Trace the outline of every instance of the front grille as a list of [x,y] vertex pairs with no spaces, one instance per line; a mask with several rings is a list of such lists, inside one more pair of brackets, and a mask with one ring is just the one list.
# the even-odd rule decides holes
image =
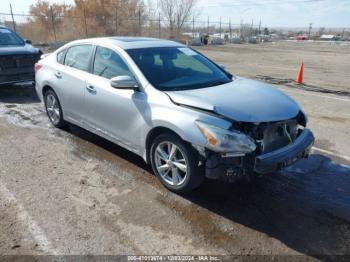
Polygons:
[[2,70],[2,71],[20,68],[23,68],[34,67],[34,64],[38,61],[38,57],[35,55],[16,55],[14,56],[6,56],[0,57],[0,66]]
[[294,141],[297,135],[297,120],[289,120],[291,121],[286,121],[268,124],[263,130],[263,136],[261,140],[260,138],[261,153],[267,153],[278,149],[288,145]]
[[6,76],[0,75],[0,84],[5,83],[17,82],[26,81],[33,81],[35,77],[34,72],[32,73],[26,73],[18,74],[4,75]]
[[233,130],[238,130],[248,135],[253,138],[256,142],[257,146],[257,155],[262,154],[270,152],[286,146],[295,140],[297,136],[298,132],[298,122],[296,118],[290,120],[275,122],[268,122],[256,124],[250,123],[240,123],[232,126]]
[[12,57],[5,57],[0,60],[0,65],[3,70],[10,69],[12,69],[17,68],[17,64],[15,59]]
[[17,63],[19,68],[25,67],[29,67],[34,66],[35,62],[32,56],[24,56],[19,58]]

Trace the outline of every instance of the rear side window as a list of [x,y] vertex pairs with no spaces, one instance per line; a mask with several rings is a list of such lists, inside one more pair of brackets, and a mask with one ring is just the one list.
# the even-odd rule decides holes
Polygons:
[[107,48],[101,47],[97,47],[96,52],[94,64],[93,74],[109,79],[110,79],[117,76],[126,76],[124,75],[132,76],[132,74],[129,69],[125,62],[122,59],[117,53]]
[[93,46],[89,45],[78,45],[80,46],[76,46],[69,48],[66,54],[64,64],[67,66],[75,68],[81,70],[85,71],[89,71],[89,64],[91,55],[93,48]]
[[60,52],[57,54],[57,62],[61,64],[65,63],[64,62],[64,58],[65,50]]

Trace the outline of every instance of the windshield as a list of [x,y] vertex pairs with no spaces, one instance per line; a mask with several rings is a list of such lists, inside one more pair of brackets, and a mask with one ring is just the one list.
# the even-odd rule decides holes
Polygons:
[[24,45],[24,41],[16,34],[13,32],[9,30],[4,28],[0,28],[0,46],[11,46]]
[[156,88],[163,91],[167,91],[184,90],[202,88],[224,84],[232,81],[230,76],[209,60],[203,56],[191,49],[186,47],[161,47],[159,48],[149,48],[133,49],[127,50],[128,53],[138,66],[151,84]]

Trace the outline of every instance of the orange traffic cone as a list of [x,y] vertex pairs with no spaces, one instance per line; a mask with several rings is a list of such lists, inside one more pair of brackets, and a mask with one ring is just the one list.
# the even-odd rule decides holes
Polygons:
[[304,67],[304,63],[302,62],[299,66],[298,74],[297,75],[296,80],[296,84],[298,84],[298,85],[303,83],[303,75]]

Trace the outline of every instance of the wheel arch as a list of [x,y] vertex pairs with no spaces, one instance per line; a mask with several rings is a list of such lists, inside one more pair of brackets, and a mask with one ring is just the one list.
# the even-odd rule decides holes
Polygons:
[[146,156],[145,161],[146,159],[147,164],[151,163],[150,160],[150,151],[152,144],[155,138],[162,134],[166,133],[170,133],[174,135],[182,140],[187,143],[178,133],[171,129],[167,127],[162,126],[159,126],[155,127],[148,132],[145,143],[145,149]]
[[60,96],[51,85],[45,84],[47,85],[44,85],[41,92],[42,92],[42,94],[43,100],[42,100],[45,106],[46,106],[45,95],[45,93],[49,91],[50,89],[53,93],[54,92],[58,99],[58,101],[60,105],[62,111],[62,115],[63,119],[65,119],[65,115],[64,108],[62,104],[62,100],[61,100]]
[[44,99],[45,94],[48,90],[52,90],[57,96],[57,94],[53,88],[49,85],[45,85],[42,89],[42,95]]

